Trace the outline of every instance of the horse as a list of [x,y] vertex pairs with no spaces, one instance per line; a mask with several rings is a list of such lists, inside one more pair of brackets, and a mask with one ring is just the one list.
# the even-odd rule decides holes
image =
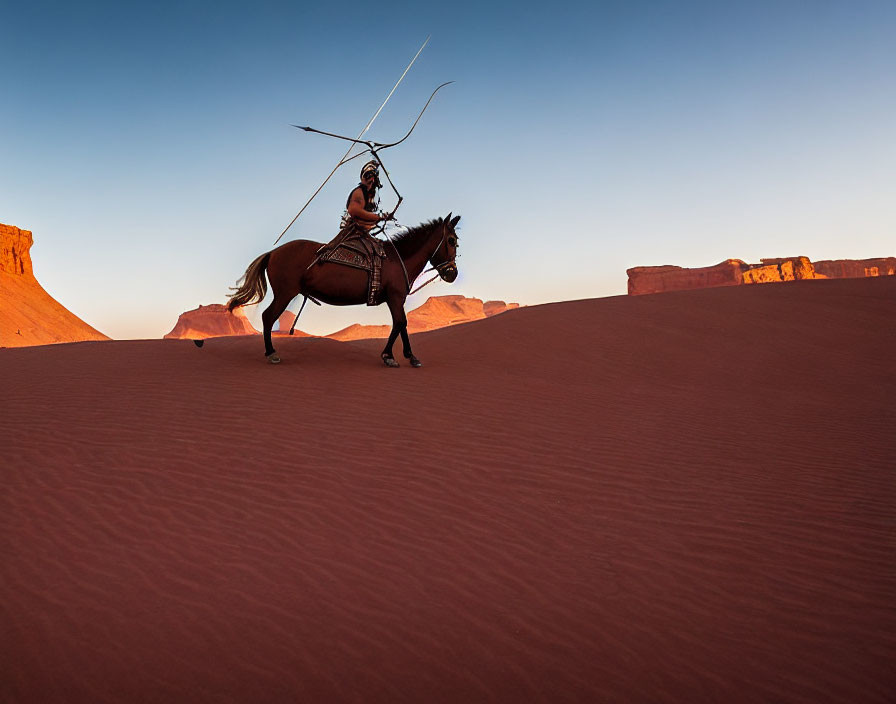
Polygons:
[[[229,311],[263,300],[267,292],[266,272],[273,294],[273,301],[262,313],[265,356],[271,364],[278,364],[281,360],[272,344],[271,336],[273,325],[293,299],[300,295],[331,305],[360,305],[368,302],[368,271],[331,261],[320,261],[317,255],[323,243],[307,240],[293,240],[257,257],[238,281],[227,305]],[[446,217],[433,219],[391,237],[391,246],[384,242],[386,255],[382,262],[380,287],[373,304],[387,303],[392,319],[392,329],[381,355],[383,363],[389,367],[399,367],[392,352],[395,339],[401,335],[404,356],[414,368],[423,365],[412,351],[407,330],[407,319],[404,306],[412,284],[421,273],[428,262],[443,280],[451,284],[457,277],[456,254],[458,243],[456,227],[461,217],[450,214]]]

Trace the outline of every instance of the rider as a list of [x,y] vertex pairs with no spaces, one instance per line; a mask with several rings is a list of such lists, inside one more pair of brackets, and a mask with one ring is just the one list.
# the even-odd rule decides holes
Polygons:
[[372,246],[375,253],[382,257],[386,255],[381,242],[368,233],[380,222],[394,219],[391,215],[377,211],[378,199],[376,190],[382,187],[379,177],[378,162],[369,160],[362,168],[360,174],[361,182],[352,190],[347,199],[345,211],[342,216],[340,232],[329,245],[334,245],[349,239],[358,238]]

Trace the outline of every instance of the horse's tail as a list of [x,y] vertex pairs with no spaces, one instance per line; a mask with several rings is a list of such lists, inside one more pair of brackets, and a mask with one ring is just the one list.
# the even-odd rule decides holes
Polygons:
[[228,310],[232,312],[235,308],[257,302],[263,299],[267,292],[268,285],[265,274],[271,252],[267,252],[255,259],[248,267],[245,273],[237,282],[237,288],[231,288],[234,293],[227,295],[230,299],[227,305]]

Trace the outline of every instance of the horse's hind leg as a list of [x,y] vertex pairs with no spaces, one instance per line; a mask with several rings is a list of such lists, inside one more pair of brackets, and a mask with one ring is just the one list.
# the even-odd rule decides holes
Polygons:
[[275,295],[273,301],[265,310],[262,314],[264,342],[265,342],[265,355],[271,363],[275,364],[281,361],[272,344],[272,329],[275,322],[284,311],[292,299]]

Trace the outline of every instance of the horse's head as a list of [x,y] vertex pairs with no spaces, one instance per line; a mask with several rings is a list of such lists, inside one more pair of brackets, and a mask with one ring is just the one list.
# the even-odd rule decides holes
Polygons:
[[438,247],[429,261],[431,266],[438,271],[439,275],[444,281],[451,283],[455,281],[458,275],[456,260],[456,253],[458,245],[458,238],[455,228],[461,216],[452,217],[450,213],[442,223],[442,237]]

